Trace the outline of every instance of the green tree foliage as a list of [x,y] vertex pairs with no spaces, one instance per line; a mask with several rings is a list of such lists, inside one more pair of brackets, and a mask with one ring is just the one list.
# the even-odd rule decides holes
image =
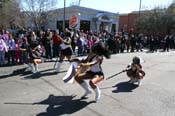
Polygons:
[[164,9],[159,8],[155,8],[152,10],[142,12],[140,17],[138,18],[136,23],[136,27],[138,31],[138,32],[148,34],[168,34],[173,33],[171,32],[175,30],[175,3],[172,3],[168,8]]
[[163,14],[164,14],[162,9],[160,9],[156,8],[156,9],[150,11],[146,11],[143,13],[142,13],[141,17],[138,18],[136,24],[136,26],[139,32],[152,34],[156,34],[160,32],[161,24],[162,24],[161,22],[161,18]]
[[164,29],[165,27],[166,31],[168,34],[175,30],[175,3],[172,3],[168,8],[162,18],[162,22],[164,25]]

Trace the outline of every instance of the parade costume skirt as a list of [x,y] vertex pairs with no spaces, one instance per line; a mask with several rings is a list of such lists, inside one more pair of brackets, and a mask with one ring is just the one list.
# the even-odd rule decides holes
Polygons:
[[97,75],[102,76],[104,76],[104,73],[99,71],[100,72],[96,72],[89,71],[85,72],[89,74],[92,75],[92,79],[93,77],[93,76]]
[[61,50],[61,55],[67,56],[71,56],[72,54],[72,50],[69,46],[68,48],[64,49]]

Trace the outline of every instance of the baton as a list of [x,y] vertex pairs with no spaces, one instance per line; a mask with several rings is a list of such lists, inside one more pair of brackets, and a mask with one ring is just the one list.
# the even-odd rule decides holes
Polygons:
[[106,77],[106,80],[111,79],[111,78],[120,74],[128,70],[123,70],[113,75],[108,77],[107,79]]
[[[81,61],[77,58],[69,60],[62,60],[64,61],[75,62],[79,62]],[[56,62],[57,63],[59,58],[57,56],[57,58],[54,64],[53,68],[54,70],[56,66]]]

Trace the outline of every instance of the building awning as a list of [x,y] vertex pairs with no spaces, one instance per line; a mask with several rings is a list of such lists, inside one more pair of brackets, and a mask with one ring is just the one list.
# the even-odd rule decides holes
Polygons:
[[99,13],[93,18],[97,21],[106,22],[112,22],[112,19],[105,13]]

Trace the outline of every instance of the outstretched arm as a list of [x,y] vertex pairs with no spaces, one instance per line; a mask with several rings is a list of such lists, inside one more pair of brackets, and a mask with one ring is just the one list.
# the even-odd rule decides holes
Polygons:
[[102,56],[98,56],[95,58],[97,59],[91,62],[82,63],[79,65],[86,66],[91,66],[96,64],[100,62],[102,62],[103,58]]
[[65,41],[61,36],[59,36],[61,41],[65,44],[68,45],[72,44],[71,43],[71,40],[69,36],[67,41],[66,39],[67,39],[66,37]]

